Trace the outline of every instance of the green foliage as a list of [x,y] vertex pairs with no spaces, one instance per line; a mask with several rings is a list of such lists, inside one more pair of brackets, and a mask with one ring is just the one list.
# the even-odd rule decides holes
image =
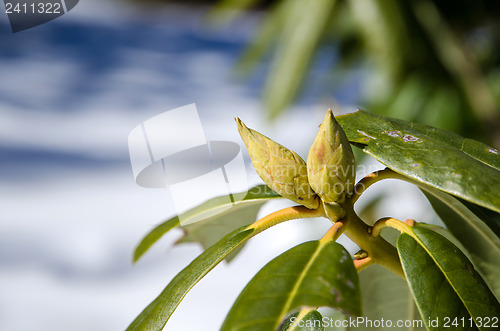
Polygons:
[[264,101],[271,117],[277,116],[294,98],[303,82],[302,77],[306,74],[318,43],[330,18],[330,13],[337,1],[329,0],[306,2],[299,0],[290,0],[281,4],[286,12],[285,20],[282,25],[277,25],[275,33],[281,35],[276,44],[276,56],[273,61],[271,70],[264,88]]
[[[250,189],[244,198],[233,203],[226,196],[213,198],[181,215],[181,219],[187,224],[182,227],[186,235],[178,241],[179,243],[197,241],[206,249],[214,244],[226,234],[241,226],[251,224],[256,218],[258,212],[262,205],[271,199],[280,198],[282,197],[264,185],[259,185]],[[134,251],[133,261],[135,262],[156,242],[165,234],[172,229],[180,226],[179,217],[176,216],[161,223],[152,230],[143,238]]]
[[311,241],[304,243],[293,248],[274,259],[261,269],[247,285],[235,302],[222,327],[221,331],[242,330],[277,330],[285,315],[303,306],[336,308],[353,315],[361,315],[361,304],[358,278],[349,253],[340,245],[334,242]]
[[176,276],[153,302],[145,308],[143,312],[139,315],[127,329],[128,331],[137,330],[161,330],[189,290],[211,270],[236,248],[247,240],[253,235],[256,234],[254,229],[247,229],[247,227],[242,227],[227,235],[216,244],[206,250],[178,274]]
[[477,269],[485,278],[495,295],[500,298],[500,266],[499,262],[500,252],[500,243],[499,232],[495,233],[487,226],[488,222],[484,220],[486,217],[483,212],[475,214],[472,210],[467,207],[467,204],[449,195],[434,190],[434,194],[439,196],[439,198],[429,193],[425,192],[424,193],[436,212],[447,227],[451,234],[464,246]]
[[290,315],[285,321],[279,331],[323,331],[324,329],[322,320],[322,316],[317,310],[309,308],[304,308],[299,311]]
[[468,318],[478,321],[478,318],[500,316],[500,305],[466,256],[454,245],[442,236],[425,227],[415,226],[413,230],[414,238],[407,234],[402,234],[398,240],[398,249],[405,272],[407,278],[420,311],[428,328],[432,326],[427,324],[429,320],[438,319],[442,325],[446,318],[465,318],[469,326],[463,329],[476,329]]
[[[187,238],[210,246],[170,282],[164,290],[130,325],[129,330],[161,330],[187,292],[214,267],[244,244],[248,239],[274,225],[291,219],[325,217],[332,221],[332,226],[322,239],[299,244],[274,259],[258,272],[241,293],[226,318],[221,330],[322,330],[323,326],[299,327],[291,321],[318,321],[322,316],[315,310],[320,307],[330,307],[344,313],[344,321],[357,315],[376,320],[424,322],[420,326],[412,324],[411,329],[441,330],[446,321],[456,329],[486,329],[486,320],[490,326],[498,325],[500,313],[499,295],[500,225],[499,215],[500,205],[500,156],[490,147],[445,131],[414,123],[377,116],[361,111],[336,118],[351,143],[384,163],[388,168],[366,176],[337,205],[337,210],[320,196],[320,207],[294,206],[272,213],[249,225],[264,202],[281,197],[276,193],[261,186],[254,188],[232,208],[214,216],[215,212],[227,207],[227,197],[213,198],[183,215],[199,221],[186,225]],[[369,186],[383,179],[398,179],[417,185],[425,194],[449,230],[410,221],[402,222],[391,217],[365,223],[354,211],[354,204]],[[135,253],[136,260],[167,231],[179,225],[178,218],[172,218],[156,228],[142,240]],[[335,240],[343,233],[362,249],[353,257]],[[380,237],[381,230],[390,226],[401,232],[395,247]],[[320,147],[309,152],[315,154],[309,159],[321,161],[323,152]],[[328,174],[335,176],[343,169],[336,168]],[[223,234],[240,225],[244,225],[222,238]],[[341,325],[342,330],[353,329],[349,325]],[[260,161],[261,155],[250,155]],[[379,264],[387,269],[381,269],[373,264]],[[266,137],[268,145],[273,141]],[[297,194],[290,197],[296,201]]]
[[[364,74],[361,91],[361,100],[357,100],[376,113],[411,120],[418,120],[430,125],[498,143],[500,132],[499,74],[500,58],[496,50],[500,28],[495,15],[500,9],[498,2],[485,0],[452,2],[427,0],[411,1],[382,0],[366,1],[347,1],[325,0],[319,1],[275,0],[262,20],[253,40],[239,66],[248,72],[263,60],[270,57],[273,65],[267,71],[267,80],[263,90],[263,101],[270,117],[280,114],[310,85],[320,86],[328,96],[362,69]],[[229,8],[249,9],[264,1],[222,0],[223,5],[215,10],[214,17],[225,22],[227,18],[237,18],[233,11],[224,11]],[[331,77],[328,81],[324,70],[319,74],[311,72],[320,54],[335,59]]]
[[500,169],[500,152],[484,144],[424,125],[419,125],[411,122],[374,115],[359,109],[356,113],[338,116],[338,120],[344,129],[349,140],[362,148],[364,152],[373,156],[392,170],[416,181],[430,186],[492,210],[500,213]]
[[[394,323],[399,320],[412,321],[417,321],[421,320],[420,314],[415,304],[407,282],[406,280],[398,276],[386,269],[378,265],[374,265],[359,274],[361,288],[363,308],[363,316],[373,321],[382,319],[391,321]],[[423,322],[421,328],[415,326],[415,330],[425,330]],[[347,329],[355,331],[360,329],[355,327]],[[394,328],[387,328],[388,331]]]

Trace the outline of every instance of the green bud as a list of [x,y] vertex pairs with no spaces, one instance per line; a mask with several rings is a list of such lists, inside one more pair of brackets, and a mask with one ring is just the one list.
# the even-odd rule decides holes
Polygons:
[[307,169],[305,161],[296,153],[277,143],[265,136],[254,130],[247,128],[243,122],[238,118],[236,118],[239,133],[246,146],[255,169],[258,174],[267,186],[282,196],[311,209],[315,209],[319,207],[319,198],[313,191],[308,182]]
[[325,203],[334,204],[341,203],[345,200],[345,196],[353,193],[355,181],[355,162],[352,150],[349,142],[341,126],[337,123],[331,110],[328,110],[323,122],[320,126],[319,132],[310,148],[307,160],[308,179],[310,184],[313,189]]
[[346,213],[343,207],[339,204],[335,202],[328,202],[330,203],[325,203],[323,204],[323,208],[327,218],[331,220],[333,222],[335,222],[345,217]]

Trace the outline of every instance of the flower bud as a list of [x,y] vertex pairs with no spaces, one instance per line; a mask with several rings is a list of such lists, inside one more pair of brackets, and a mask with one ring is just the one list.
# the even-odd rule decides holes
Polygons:
[[337,203],[342,203],[347,195],[352,195],[355,182],[355,162],[352,150],[349,142],[341,126],[337,123],[331,110],[328,110],[323,122],[320,126],[319,132],[310,148],[307,160],[308,179],[311,186],[324,202],[332,204]]
[[282,196],[311,209],[315,209],[319,207],[319,198],[313,191],[308,182],[307,169],[306,163],[299,155],[256,131],[248,128],[245,125],[239,118],[235,118],[238,125],[238,130],[246,146],[255,169],[258,174],[267,186]]

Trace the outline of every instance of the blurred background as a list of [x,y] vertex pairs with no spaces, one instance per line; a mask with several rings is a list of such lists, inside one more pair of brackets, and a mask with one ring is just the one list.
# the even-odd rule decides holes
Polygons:
[[[135,184],[128,155],[127,136],[134,127],[150,117],[183,105],[196,102],[207,140],[240,141],[233,118],[238,115],[246,124],[305,156],[327,108],[333,108],[337,115],[357,108],[440,127],[500,148],[500,84],[499,23],[500,3],[493,1],[346,1],[334,0],[232,1],[154,1],[88,0],[80,2],[72,11],[51,22],[13,35],[5,13],[0,16],[0,330],[123,330],[172,278],[203,250],[196,243],[173,245],[182,235],[181,230],[169,233],[134,266],[130,260],[136,244],[154,225],[176,214],[168,190],[142,188]],[[264,264],[283,251],[303,241],[320,237],[329,228],[327,220],[282,224],[252,239],[237,258],[216,268],[192,290],[170,320],[166,330],[217,330],[239,291]],[[359,212],[369,223],[385,215],[441,224],[418,188],[389,180],[369,190],[359,203]],[[384,167],[366,156],[357,177]],[[265,205],[260,215],[281,208],[288,203],[281,201]],[[249,183],[259,183],[246,155]],[[372,317],[388,316],[368,310]],[[345,243],[353,253],[357,248]]]

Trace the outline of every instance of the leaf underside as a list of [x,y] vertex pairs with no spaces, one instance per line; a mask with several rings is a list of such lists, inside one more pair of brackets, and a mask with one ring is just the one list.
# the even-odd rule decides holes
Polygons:
[[473,212],[473,207],[480,208],[480,207],[470,204],[444,193],[434,190],[431,193],[424,191],[424,193],[434,209],[449,231],[464,247],[470,255],[472,261],[476,268],[483,276],[496,296],[500,298],[500,238],[485,224],[491,224],[492,221],[484,220],[489,216],[479,211]]
[[[370,320],[379,320],[383,319],[386,321],[390,320],[395,326],[398,320],[404,320],[413,321],[421,320],[420,314],[409,289],[408,284],[405,280],[381,266],[374,265],[360,272],[359,277],[360,281],[363,307],[363,317]],[[421,331],[426,330],[422,321],[421,328],[414,322],[412,331]],[[348,327],[347,330],[355,331],[360,329],[357,327]]]
[[[270,189],[265,185],[258,185],[249,190],[243,199],[237,201],[232,204],[227,196],[217,197],[209,200],[181,215],[181,218],[186,225],[182,225],[185,235],[178,243],[187,242],[198,242],[206,249],[211,246],[228,233],[244,225],[247,225],[255,221],[258,212],[264,203],[272,199],[282,198],[282,197]],[[180,218],[176,216],[158,225],[143,238],[134,251],[133,261],[135,262],[155,243],[165,234],[172,229],[181,226],[179,219]],[[212,216],[216,210],[225,210],[213,216]],[[190,223],[193,219],[200,220],[196,222]]]

